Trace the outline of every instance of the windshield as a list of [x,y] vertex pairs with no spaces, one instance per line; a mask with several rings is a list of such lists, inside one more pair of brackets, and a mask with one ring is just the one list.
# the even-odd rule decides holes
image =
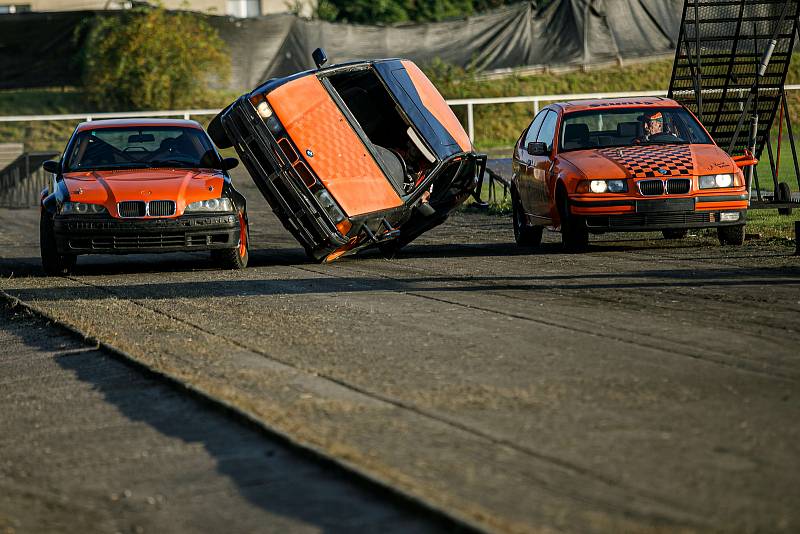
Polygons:
[[99,128],[78,133],[67,156],[66,172],[106,169],[165,167],[174,168],[218,168],[220,159],[204,131],[195,128],[173,127],[121,127],[119,128]]
[[695,118],[683,108],[649,108],[603,108],[566,114],[562,122],[559,145],[561,153],[566,151],[605,147],[657,144],[714,144]]

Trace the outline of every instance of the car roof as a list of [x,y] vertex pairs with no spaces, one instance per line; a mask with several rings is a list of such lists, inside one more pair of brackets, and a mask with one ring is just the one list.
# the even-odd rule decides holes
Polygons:
[[556,103],[554,106],[562,109],[564,113],[570,113],[591,110],[601,108],[644,108],[655,107],[659,108],[668,107],[682,107],[679,103],[672,99],[661,97],[625,97],[623,98],[615,98],[597,99],[579,100]]
[[121,119],[95,120],[81,123],[77,126],[76,131],[92,130],[97,129],[121,127],[154,127],[165,126],[191,128],[202,130],[202,126],[197,122],[192,120],[174,119],[144,118],[131,118],[127,119],[123,118]]

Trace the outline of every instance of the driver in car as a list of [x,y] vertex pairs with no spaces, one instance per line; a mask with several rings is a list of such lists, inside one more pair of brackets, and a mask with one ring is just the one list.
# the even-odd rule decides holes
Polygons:
[[659,141],[663,142],[667,141],[671,138],[678,138],[675,132],[670,128],[664,124],[664,119],[663,114],[659,111],[645,113],[641,118],[643,125],[643,135],[633,141],[637,144],[653,141]]
[[663,116],[661,112],[655,112],[651,113],[648,113],[642,116],[644,134],[636,140],[639,142],[646,142],[650,141],[652,137],[656,136],[664,132]]

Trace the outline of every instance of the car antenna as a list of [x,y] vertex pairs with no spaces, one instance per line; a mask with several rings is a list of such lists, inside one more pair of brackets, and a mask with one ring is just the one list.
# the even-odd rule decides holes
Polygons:
[[313,51],[312,55],[312,59],[313,59],[318,69],[322,67],[326,63],[328,59],[326,54],[323,48],[318,48]]

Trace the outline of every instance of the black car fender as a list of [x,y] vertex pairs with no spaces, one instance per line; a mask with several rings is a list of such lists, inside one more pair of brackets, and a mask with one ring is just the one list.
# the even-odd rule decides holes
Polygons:
[[55,190],[51,193],[49,193],[49,188],[43,189],[41,193],[42,195],[41,204],[42,208],[52,215],[56,214],[63,203],[69,200],[69,192],[63,180],[55,180]]

